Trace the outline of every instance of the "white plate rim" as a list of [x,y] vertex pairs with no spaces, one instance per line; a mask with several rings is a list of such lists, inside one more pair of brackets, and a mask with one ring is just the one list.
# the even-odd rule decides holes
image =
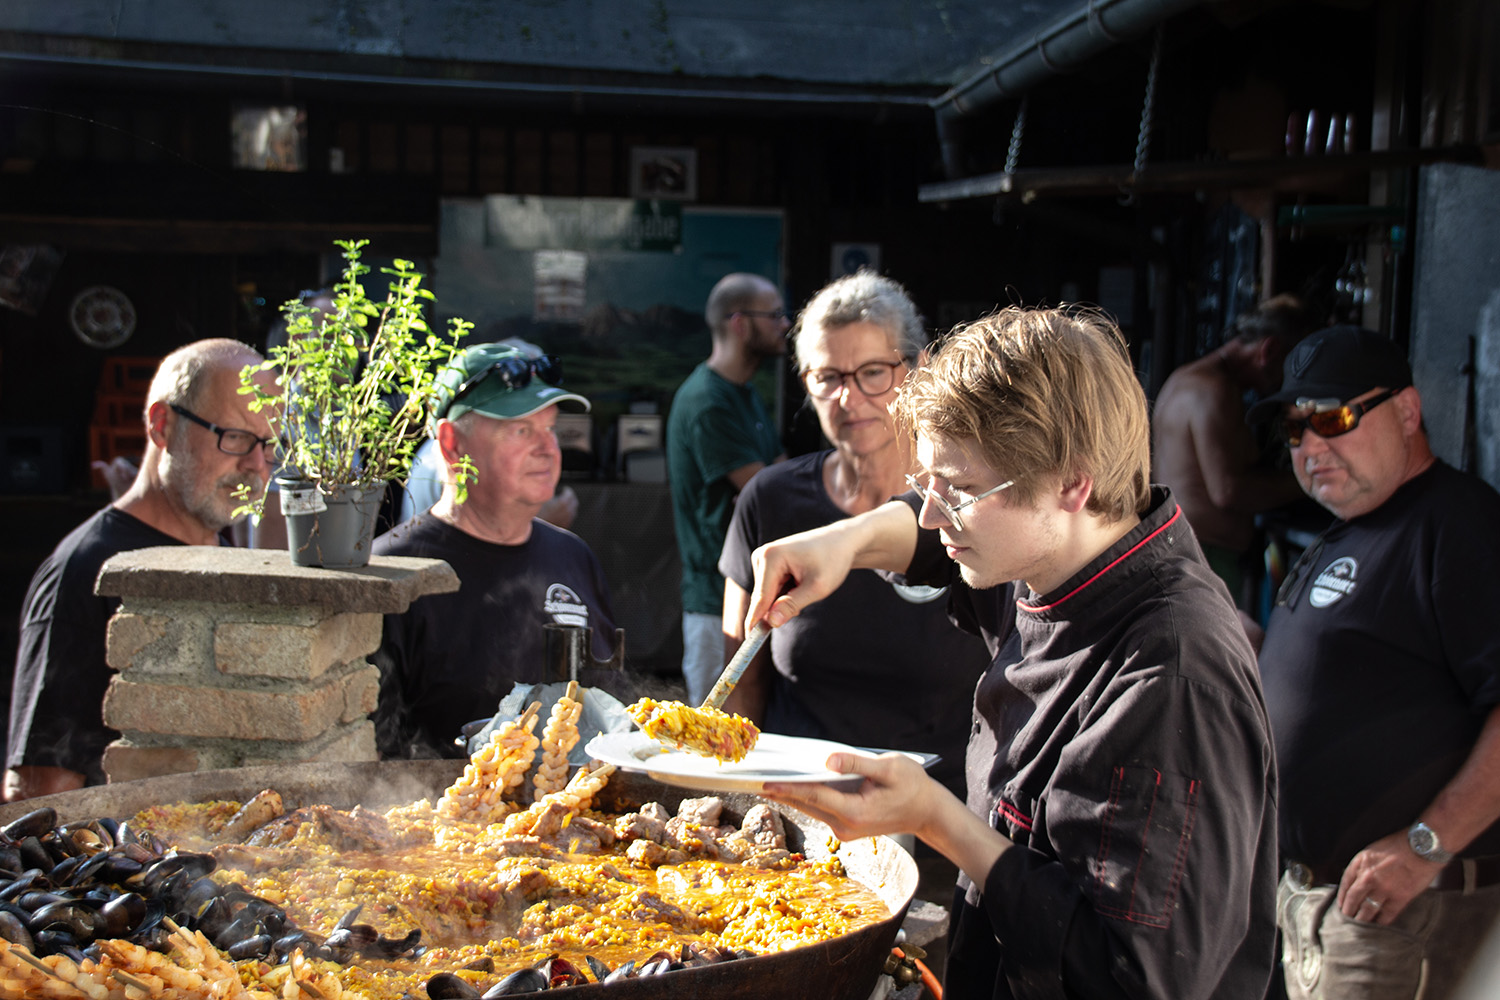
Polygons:
[[[696,790],[762,791],[766,782],[789,783],[819,783],[838,788],[858,788],[863,776],[843,774],[825,769],[775,773],[754,769],[754,758],[758,752],[769,750],[779,754],[807,756],[820,761],[835,752],[846,752],[866,756],[874,756],[868,752],[834,741],[763,733],[751,754],[741,762],[720,764],[710,758],[665,746],[638,729],[621,733],[600,733],[590,740],[585,749],[590,756],[625,770],[642,773],[664,784]],[[651,757],[670,762],[671,767],[651,766]],[[653,753],[643,757],[638,751],[650,749]]]

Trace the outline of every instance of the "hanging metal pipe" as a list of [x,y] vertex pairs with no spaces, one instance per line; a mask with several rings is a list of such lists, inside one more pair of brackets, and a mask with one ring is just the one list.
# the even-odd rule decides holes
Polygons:
[[1054,22],[1029,39],[996,52],[985,60],[987,65],[930,102],[934,110],[946,176],[953,178],[962,176],[962,146],[959,121],[1001,101],[1017,99],[1031,87],[1045,79],[1074,70],[1088,60],[1111,47],[1139,35],[1163,21],[1190,8],[1221,0],[1090,0],[1080,8]]

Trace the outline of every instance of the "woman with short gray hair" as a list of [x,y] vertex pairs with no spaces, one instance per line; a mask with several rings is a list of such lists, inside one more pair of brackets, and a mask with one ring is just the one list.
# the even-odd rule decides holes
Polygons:
[[[895,586],[865,572],[854,576],[846,589],[772,634],[772,639],[740,680],[726,707],[749,717],[768,732],[941,754],[933,774],[957,792],[961,789],[972,689],[989,659],[981,642],[955,629],[946,618],[945,591]],[[920,314],[900,283],[866,270],[834,281],[816,294],[799,317],[794,348],[800,376],[830,449],[763,469],[740,495],[718,567],[725,577],[724,629],[739,639],[753,579],[750,552],[763,543],[870,510],[905,490],[905,476],[913,470],[909,448],[899,439],[889,407],[923,351],[926,336]]]

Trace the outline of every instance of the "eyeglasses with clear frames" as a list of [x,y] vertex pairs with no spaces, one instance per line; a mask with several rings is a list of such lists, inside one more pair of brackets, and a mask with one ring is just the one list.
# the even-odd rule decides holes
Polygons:
[[178,404],[170,404],[170,409],[186,419],[216,434],[218,439],[218,448],[221,452],[236,456],[243,456],[252,453],[257,446],[261,448],[267,461],[276,464],[279,441],[270,437],[262,438],[246,430],[225,428],[204,419]]
[[965,499],[955,504],[949,502],[947,498],[909,474],[904,478],[910,487],[930,499],[939,507],[955,529],[959,531],[965,530],[959,511],[997,493],[1015,485],[1015,480],[1009,480],[979,494]]

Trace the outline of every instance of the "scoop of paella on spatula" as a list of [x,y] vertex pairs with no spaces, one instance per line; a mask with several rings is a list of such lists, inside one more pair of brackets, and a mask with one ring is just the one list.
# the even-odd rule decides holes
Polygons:
[[652,739],[722,761],[736,762],[742,759],[753,749],[760,734],[758,728],[749,719],[707,706],[695,707],[679,702],[660,702],[645,697],[626,709],[630,715]]

